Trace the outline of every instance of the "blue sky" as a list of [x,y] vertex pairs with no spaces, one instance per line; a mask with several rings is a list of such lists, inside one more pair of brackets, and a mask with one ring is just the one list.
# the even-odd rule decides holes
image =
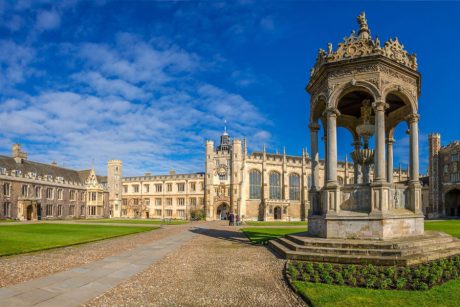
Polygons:
[[[326,49],[328,41],[335,46],[356,27],[356,15],[365,10],[372,35],[377,34],[382,42],[397,35],[408,51],[417,53],[422,80],[422,94],[419,100],[421,172],[425,172],[427,163],[427,137],[430,132],[441,132],[443,145],[460,138],[457,73],[460,67],[457,55],[459,49],[460,4],[453,2],[326,2],[294,2],[238,1],[226,2],[72,1],[7,1],[0,4],[0,152],[9,155],[12,142],[21,142],[32,160],[44,162],[56,161],[61,165],[81,169],[90,167],[92,159],[99,173],[105,173],[107,159],[123,159],[125,175],[143,174],[148,171],[158,174],[174,169],[180,172],[204,171],[204,139],[217,139],[227,119],[229,133],[235,137],[247,136],[249,150],[260,150],[265,143],[269,151],[282,151],[284,145],[288,154],[300,155],[303,147],[310,147],[308,124],[308,95],[304,90],[319,47]],[[404,168],[408,161],[408,139],[402,124],[397,129],[395,149],[395,165],[401,162]],[[351,138],[344,130],[339,130],[339,158],[352,151]]]

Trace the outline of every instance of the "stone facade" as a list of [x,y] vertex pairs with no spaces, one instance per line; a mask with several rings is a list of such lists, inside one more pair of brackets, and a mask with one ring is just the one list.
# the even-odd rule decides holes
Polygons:
[[430,218],[435,218],[445,216],[460,216],[460,142],[453,142],[445,146],[441,146],[441,137],[439,133],[429,134],[428,142],[429,140],[429,184],[427,188],[428,192],[428,201],[425,207],[425,214]]
[[133,177],[124,177],[122,180],[122,201],[120,213],[114,217],[169,219],[189,219],[194,210],[203,208],[204,204],[204,173],[182,174],[176,174],[172,172],[168,175],[159,175],[153,176],[148,173],[143,176]]
[[48,165],[27,160],[27,154],[22,152],[20,144],[14,144],[12,150],[12,157],[0,156],[0,218],[10,218],[20,220],[55,219],[102,217],[107,217],[111,214],[108,200],[108,193],[105,177],[96,176],[94,170],[78,171],[59,167],[54,163]]

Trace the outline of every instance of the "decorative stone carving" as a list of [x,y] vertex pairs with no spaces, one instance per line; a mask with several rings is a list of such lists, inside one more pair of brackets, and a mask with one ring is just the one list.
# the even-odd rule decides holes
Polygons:
[[348,37],[345,37],[343,42],[339,43],[336,51],[334,51],[332,43],[328,43],[328,51],[319,48],[319,50],[314,68],[310,72],[312,77],[316,73],[323,64],[345,60],[347,60],[374,55],[382,55],[390,59],[411,69],[416,70],[418,69],[416,54],[409,55],[397,38],[386,41],[382,49],[379,38],[372,39],[365,15],[364,13],[361,13],[357,19],[360,28],[357,36],[354,30]]

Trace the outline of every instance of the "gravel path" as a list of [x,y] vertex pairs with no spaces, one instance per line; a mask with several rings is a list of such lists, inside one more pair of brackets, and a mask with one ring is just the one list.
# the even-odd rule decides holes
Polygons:
[[284,261],[277,258],[267,247],[251,245],[242,233],[237,229],[225,226],[221,223],[207,223],[204,233],[193,239],[144,271],[127,280],[111,290],[87,303],[86,306],[236,306],[302,306],[306,305],[286,286],[283,277]]
[[143,244],[169,236],[183,231],[193,226],[201,224],[196,222],[182,225],[166,226],[160,229],[152,231],[89,243],[85,244],[20,255],[4,257],[0,257],[0,287],[11,285],[63,271],[99,260],[106,257],[117,254]]

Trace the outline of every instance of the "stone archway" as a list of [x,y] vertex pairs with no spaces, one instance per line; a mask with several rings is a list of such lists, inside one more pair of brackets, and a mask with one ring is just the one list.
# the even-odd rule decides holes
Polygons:
[[227,215],[230,211],[230,208],[228,204],[227,203],[223,203],[219,205],[216,210],[216,218],[219,220],[225,220],[227,219]]
[[445,194],[445,203],[446,215],[451,216],[460,216],[460,189],[453,189]]
[[282,218],[282,208],[278,206],[277,205],[274,209],[274,219],[277,220],[281,220]]

